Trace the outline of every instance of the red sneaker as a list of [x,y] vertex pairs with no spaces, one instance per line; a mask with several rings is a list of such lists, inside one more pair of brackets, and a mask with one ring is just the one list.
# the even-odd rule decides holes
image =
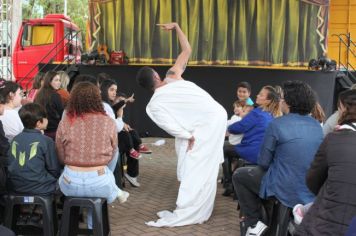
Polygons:
[[139,153],[150,154],[153,152],[144,145],[142,143],[139,147]]
[[134,149],[131,149],[129,153],[129,155],[131,158],[138,159],[139,159],[143,156],[141,154]]

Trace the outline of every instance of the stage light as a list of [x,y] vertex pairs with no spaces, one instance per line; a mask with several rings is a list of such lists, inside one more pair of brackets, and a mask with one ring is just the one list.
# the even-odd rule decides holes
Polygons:
[[308,68],[310,70],[319,70],[319,64],[318,60],[314,59],[312,59],[309,61]]
[[336,69],[337,64],[335,60],[330,60],[326,62],[325,70],[328,71],[335,71]]
[[331,61],[330,60],[330,59],[324,56],[320,56],[318,59],[318,63],[321,70],[325,70],[326,68],[326,64]]

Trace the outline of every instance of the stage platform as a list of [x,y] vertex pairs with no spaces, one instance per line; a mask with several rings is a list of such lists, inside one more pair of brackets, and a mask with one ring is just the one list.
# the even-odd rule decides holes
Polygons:
[[[304,81],[310,85],[318,94],[319,100],[327,115],[331,114],[335,105],[334,96],[336,85],[336,71],[329,72],[305,70],[306,68],[291,67],[285,68],[261,67],[242,67],[220,66],[188,66],[183,76],[187,80],[194,82],[211,94],[214,99],[224,106],[230,117],[232,114],[232,105],[236,98],[236,85],[242,81],[246,81],[250,83],[252,87],[252,98],[255,102],[256,95],[264,85],[281,85],[284,81],[291,80],[299,80]],[[155,125],[149,118],[146,113],[145,108],[151,96],[151,94],[138,86],[135,79],[136,73],[143,65],[78,65],[78,70],[80,74],[85,74],[96,75],[103,72],[108,74],[118,82],[118,90],[129,95],[135,93],[136,100],[134,104],[129,104],[126,108],[124,120],[134,127],[143,135],[157,137],[168,135]],[[170,66],[166,65],[151,65],[163,77]],[[47,66],[46,70],[51,69],[52,66]]]

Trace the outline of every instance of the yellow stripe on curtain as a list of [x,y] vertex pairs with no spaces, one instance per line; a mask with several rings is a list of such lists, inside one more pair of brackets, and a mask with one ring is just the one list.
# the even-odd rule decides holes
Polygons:
[[41,45],[50,44],[54,42],[54,27],[52,26],[33,26],[32,31],[32,45],[34,46]]

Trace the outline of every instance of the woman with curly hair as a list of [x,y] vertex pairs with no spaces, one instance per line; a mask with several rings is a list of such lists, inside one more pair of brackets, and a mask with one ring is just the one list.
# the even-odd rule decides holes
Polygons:
[[[72,89],[65,116],[58,126],[56,141],[56,147],[60,161],[65,164],[64,171],[59,179],[60,190],[67,196],[90,197],[97,197],[106,198],[108,203],[112,203],[117,197],[120,203],[124,203],[130,194],[118,188],[115,183],[115,178],[112,172],[108,167],[109,162],[113,159],[117,148],[117,132],[115,122],[108,116],[105,113],[101,99],[99,88],[93,84],[88,82],[80,82]],[[88,228],[92,226],[91,216],[88,219]]]

